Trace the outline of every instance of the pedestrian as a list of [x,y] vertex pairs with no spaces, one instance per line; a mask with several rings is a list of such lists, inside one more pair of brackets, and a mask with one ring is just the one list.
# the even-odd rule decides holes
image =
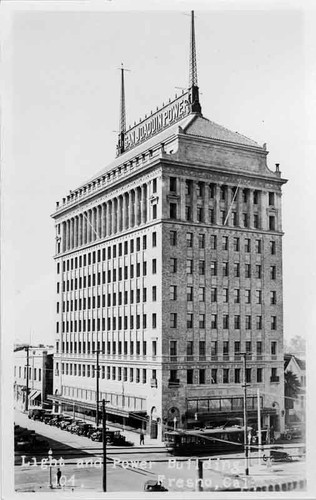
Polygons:
[[61,486],[60,483],[60,481],[62,474],[60,470],[60,468],[57,469],[57,475],[56,473],[57,479],[57,486]]
[[140,437],[140,445],[144,445],[144,436],[143,432],[141,432]]

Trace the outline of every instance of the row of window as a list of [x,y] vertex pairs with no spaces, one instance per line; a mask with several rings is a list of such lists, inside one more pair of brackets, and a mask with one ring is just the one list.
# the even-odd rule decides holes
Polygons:
[[[141,266],[141,262],[136,264],[136,274],[134,264],[129,265],[129,274],[128,271],[128,266],[111,269],[106,272],[106,271],[90,274],[76,278],[69,279],[62,282],[62,288],[63,292],[83,289],[89,287],[119,281],[130,279],[133,279],[134,277],[147,276],[147,262],[143,261]],[[152,275],[157,273],[157,259],[152,259],[151,271]],[[57,294],[60,290],[60,283],[57,281]]]
[[[28,377],[30,381],[38,381],[40,382],[42,378],[42,369],[40,368],[35,368],[29,367],[29,372]],[[19,366],[14,366],[14,377],[22,378],[26,379],[26,366],[23,367]]]
[[[99,250],[90,252],[86,254],[64,260],[62,264],[63,272],[79,268],[109,259],[110,260],[123,255],[127,255],[129,253],[134,253],[136,247],[136,251],[147,250],[147,235],[143,235],[142,237],[136,237],[136,245],[134,239],[118,243]],[[153,248],[157,246],[157,233],[153,231],[152,236],[151,244]],[[57,273],[60,274],[60,261],[57,264]]]
[[[141,355],[145,356],[147,353],[147,342],[133,341],[117,341],[119,342],[111,341],[104,341],[96,343],[97,342],[83,341],[77,342],[61,342],[61,353],[88,354],[95,354],[97,349],[100,354],[117,355]],[[151,345],[152,347],[152,356],[157,356],[157,341],[153,340]],[[56,344],[56,352],[59,353],[59,341]]]
[[[226,368],[221,369],[213,368],[210,370],[204,369],[187,369],[186,382],[188,385],[197,384],[201,385],[206,384],[219,384],[240,383],[244,382],[243,377],[243,372],[241,368],[230,369]],[[246,383],[256,382],[257,383],[263,383],[264,379],[263,378],[264,372],[263,368],[260,367],[256,368],[246,368]],[[170,370],[169,386],[175,386],[179,385],[180,381],[177,370]],[[270,382],[278,382],[279,378],[277,375],[277,368],[271,368]],[[211,377],[208,382],[207,376]]]
[[[105,318],[71,320],[62,322],[62,333],[83,332],[105,331],[106,327],[108,331],[122,330],[145,329],[149,327],[153,329],[157,329],[157,314],[152,312],[151,319],[151,325],[148,325],[147,318],[147,314],[131,316],[116,316]],[[199,312],[198,319],[198,325],[195,325],[194,317],[194,313],[187,313],[186,318],[186,325],[189,330],[197,326],[201,329],[205,329],[207,326],[213,329],[219,329],[218,314],[211,314],[210,324],[206,326],[206,314]],[[232,319],[228,314],[223,314],[222,319],[222,325],[224,329],[228,329],[232,327],[236,330],[241,330],[241,315],[234,315]],[[250,330],[255,327],[257,330],[261,330],[263,327],[262,315],[257,315],[253,319],[251,315],[245,315],[244,329]],[[174,329],[178,327],[178,313],[170,313],[170,328]],[[271,330],[277,330],[277,315],[270,315],[270,326]],[[59,321],[56,324],[56,333],[59,333]],[[233,320],[233,326],[231,323]]]
[[[111,366],[100,365],[100,378],[104,379],[131,382],[147,384],[147,376],[148,370],[146,369]],[[61,374],[64,375],[88,377],[95,378],[96,374],[96,365],[72,363],[61,363]],[[151,370],[151,378],[156,380],[156,370]],[[55,371],[56,375],[59,375],[59,363],[56,363]]]
[[[262,304],[262,291],[261,289],[253,291],[250,289],[244,289],[244,302],[250,304],[251,302],[252,295],[254,295],[254,303],[258,304]],[[211,287],[210,292],[211,290],[211,302],[218,303],[218,290],[222,291],[221,292],[222,301],[225,303],[229,302],[229,288],[223,288]],[[177,300],[178,296],[178,285],[170,285],[169,290],[169,298],[173,301]],[[196,296],[199,302],[205,302],[206,292],[206,288],[200,286],[198,289],[198,295]],[[233,289],[233,303],[241,303],[241,289],[237,289]],[[186,295],[187,301],[189,302],[193,301],[194,297],[193,290],[195,289],[191,286],[187,286]],[[277,294],[274,290],[270,292],[270,304],[274,306],[277,302]]]
[[[222,250],[229,250],[229,242],[231,241],[233,250],[237,252],[241,250],[241,237],[234,237],[230,239],[229,236],[225,235],[221,237],[221,245],[220,242],[220,238],[216,235],[211,235],[209,241],[204,233],[198,233],[198,246],[200,249],[209,248],[213,250],[221,249]],[[246,253],[250,253],[253,242],[254,244],[255,252],[261,254],[263,247],[263,239],[255,239],[254,242],[249,238],[243,238],[243,248]],[[186,232],[186,246],[189,248],[193,248],[194,244],[194,234],[191,232]],[[178,235],[176,230],[170,230],[170,242],[171,246],[177,246],[178,242]],[[276,250],[276,244],[275,240],[269,240],[269,246],[270,254],[275,256]]]
[[[239,226],[238,219],[238,215],[236,211],[231,212],[224,210],[219,210],[219,225],[229,225],[235,227]],[[251,220],[250,213],[244,212],[241,214],[243,227],[249,228],[252,222],[254,229],[260,229],[260,223],[259,214],[254,213]],[[169,218],[173,220],[179,219],[179,213],[178,204],[170,201],[169,208]],[[196,206],[196,213],[197,221],[202,223],[206,222],[205,217],[205,209],[201,206]],[[185,220],[191,222],[193,221],[193,210],[191,205],[185,205]],[[268,215],[268,227],[270,231],[275,231],[276,227],[276,219],[275,215]],[[208,218],[210,224],[215,224],[215,210],[212,208],[208,208]]]
[[[231,323],[232,319],[233,319],[233,328],[238,330],[241,329],[241,315],[235,315],[231,319],[229,314],[222,314],[222,325],[223,329],[228,329],[232,326]],[[244,322],[244,328],[247,330],[251,330],[254,326],[254,318],[250,315],[245,315]],[[206,314],[202,313],[199,313],[198,318],[198,326],[201,330],[206,328]],[[178,313],[170,313],[170,328],[178,328]],[[194,313],[187,313],[186,327],[189,329],[193,328],[195,323],[194,320]],[[218,320],[218,314],[211,314],[210,327],[212,329],[217,329],[219,325]],[[261,330],[263,326],[262,315],[255,315],[255,326],[257,330]],[[271,330],[277,330],[277,316],[273,315],[270,318],[270,326]]]
[[[199,341],[198,343],[194,343],[194,341],[187,341],[186,350],[186,354],[189,358],[194,356],[194,352],[198,349],[199,358],[206,357],[206,341]],[[227,357],[230,353],[230,348],[233,347],[235,355],[240,355],[242,351],[241,352],[242,343],[239,341],[232,342],[228,341],[222,341],[222,354]],[[255,354],[251,351],[254,349],[257,356],[262,356],[263,350],[262,351],[263,345],[262,341],[257,341],[256,343],[252,343],[252,341],[245,341],[244,346],[245,352],[249,354]],[[169,349],[170,356],[177,356],[178,352],[178,341],[174,340],[170,340]],[[210,352],[211,356],[218,356],[218,341],[210,341]],[[277,355],[277,341],[270,341],[270,353],[273,357]]]
[[[252,266],[250,263],[244,263],[244,277],[249,278],[253,277],[258,279],[262,279],[262,264],[257,264]],[[193,274],[194,268],[194,261],[198,268],[199,275],[206,275],[206,264],[205,260],[199,260],[198,262],[191,259],[186,259],[186,274]],[[240,262],[231,263],[233,270],[232,275],[235,277],[241,277],[241,266]],[[218,261],[210,261],[210,272],[211,276],[218,276]],[[178,269],[178,258],[170,258],[170,269],[171,273],[177,273]],[[222,276],[227,277],[230,275],[229,270],[230,264],[227,260],[222,263]],[[271,280],[276,280],[276,266],[274,265],[269,267],[269,275]]]
[[[121,394],[105,392],[100,392],[99,394],[100,400],[104,399],[104,400],[109,402],[112,407],[120,407],[118,408],[126,407],[132,410],[142,411],[146,411],[146,402],[145,398],[140,397]],[[69,396],[75,399],[81,399],[87,401],[96,401],[96,391],[94,390],[78,388],[79,387],[71,387],[62,385],[61,391],[63,396]]]
[[[239,188],[238,186],[218,185],[214,183],[206,183],[203,181],[196,182],[192,180],[186,179],[185,182],[185,195],[188,196],[193,194],[194,184],[197,196],[198,197],[202,197],[206,194],[206,190],[208,191],[208,195],[211,199],[215,198],[216,190],[217,186],[219,189],[219,198],[223,201],[227,200],[228,194],[228,190],[231,189],[232,193],[232,200],[235,200],[239,189],[241,193],[241,198],[243,203],[253,202],[254,205],[258,204],[261,191],[257,190],[251,190],[248,188]],[[172,193],[177,193],[179,189],[177,177],[169,177],[169,191]],[[275,206],[275,192],[268,192],[268,196],[269,206]],[[252,199],[250,197],[252,191]]]

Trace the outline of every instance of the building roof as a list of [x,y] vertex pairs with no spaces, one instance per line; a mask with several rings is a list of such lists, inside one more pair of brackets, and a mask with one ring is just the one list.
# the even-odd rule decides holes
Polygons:
[[284,354],[284,368],[285,370],[288,366],[291,360],[294,359],[301,370],[304,371],[306,370],[306,365],[305,361],[298,358],[295,355],[291,354]]
[[241,145],[256,147],[261,147],[258,143],[251,139],[237,132],[234,132],[202,116],[198,116],[194,121],[189,123],[184,131],[187,132],[191,135],[210,138],[216,140],[235,143]]

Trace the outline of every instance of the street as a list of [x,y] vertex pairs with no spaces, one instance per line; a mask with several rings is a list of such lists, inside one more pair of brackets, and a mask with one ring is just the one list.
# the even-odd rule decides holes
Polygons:
[[[267,463],[255,454],[251,454],[249,465],[250,476],[245,477],[245,460],[243,454],[232,454],[208,457],[203,457],[203,471],[199,473],[196,459],[170,456],[164,447],[154,446],[123,448],[109,446],[107,450],[107,491],[113,492],[126,491],[142,491],[146,481],[150,479],[159,480],[170,491],[189,491],[236,488],[248,488],[255,485],[267,483],[302,479],[305,477],[305,462],[301,459],[287,463]],[[52,490],[58,492],[62,489],[68,491],[102,491],[102,470],[103,466],[102,443],[96,443],[85,437],[75,435],[37,421],[29,420],[24,414],[16,413],[15,423],[34,430],[48,440],[53,453],[50,463],[45,453],[37,457],[21,452],[16,454],[15,477],[16,491],[50,491],[50,476],[51,474]],[[289,445],[285,448],[293,455],[297,455],[296,445]],[[62,473],[60,481],[61,487],[57,485],[56,474],[59,467]]]

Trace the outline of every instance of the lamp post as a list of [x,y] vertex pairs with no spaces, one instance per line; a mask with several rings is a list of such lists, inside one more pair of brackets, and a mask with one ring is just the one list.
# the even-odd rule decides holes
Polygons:
[[52,455],[53,453],[51,449],[50,448],[48,452],[49,464],[49,488],[52,489],[53,489],[52,478]]
[[107,465],[106,461],[107,461],[106,437],[106,403],[109,403],[109,401],[105,401],[103,398],[102,403],[102,431],[103,451],[103,492],[106,492],[107,488],[107,476],[106,471]]
[[247,477],[249,474],[249,459],[248,454],[249,456],[248,438],[247,427],[248,427],[247,422],[247,385],[248,387],[246,375],[247,371],[246,358],[247,360],[247,354],[251,354],[248,352],[243,352],[245,353],[240,353],[243,357],[244,378],[244,382],[243,386],[244,390],[243,407],[244,423],[244,440],[245,462],[245,473]]

